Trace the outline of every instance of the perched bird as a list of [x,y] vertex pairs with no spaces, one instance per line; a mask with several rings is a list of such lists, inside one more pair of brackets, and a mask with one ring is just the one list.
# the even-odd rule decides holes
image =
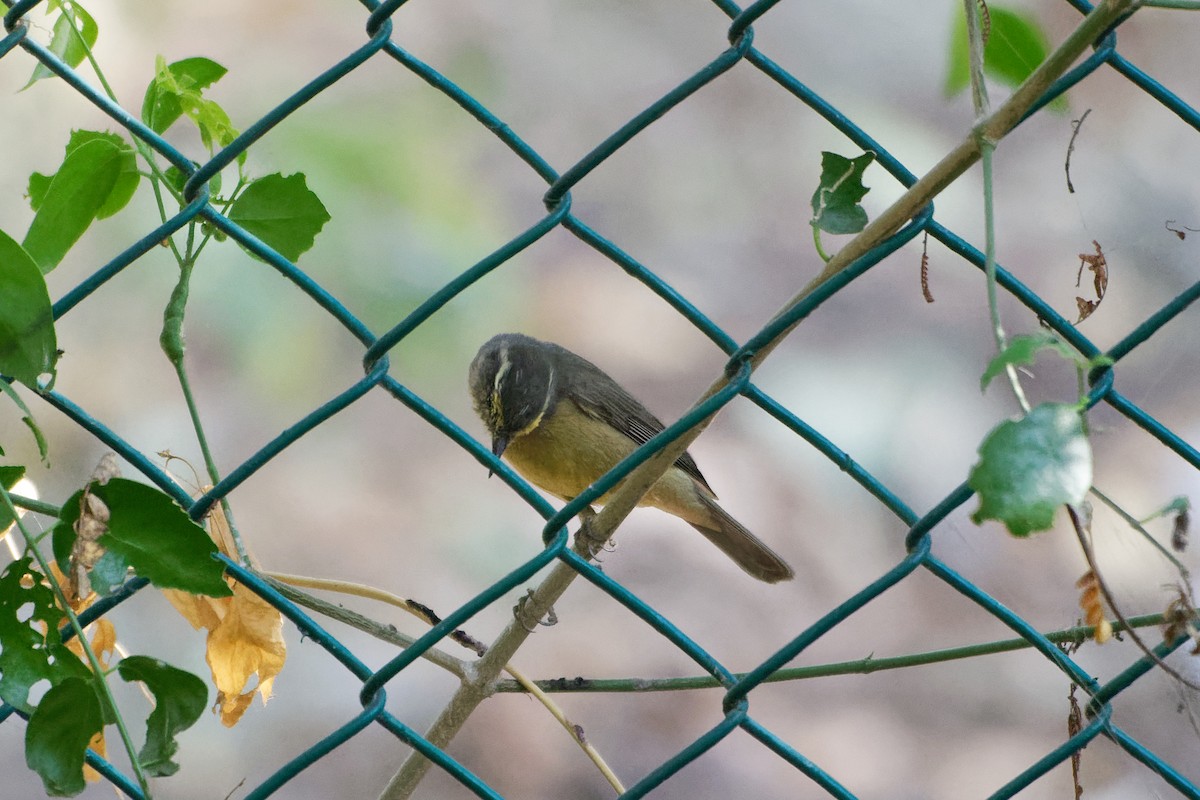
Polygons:
[[[536,486],[567,501],[575,497],[643,443],[664,429],[664,425],[614,380],[589,361],[556,344],[515,333],[496,335],[483,345],[469,367],[469,388],[475,409],[492,437],[492,452],[507,459],[518,472]],[[692,525],[750,575],[771,583],[793,578],[792,567],[716,504],[716,497],[689,453],[682,454],[639,502],[669,512]]]

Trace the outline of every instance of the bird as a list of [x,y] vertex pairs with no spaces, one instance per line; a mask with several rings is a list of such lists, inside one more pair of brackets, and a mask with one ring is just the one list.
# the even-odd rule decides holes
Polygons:
[[[524,477],[540,489],[569,502],[646,441],[664,429],[663,423],[604,371],[586,359],[557,344],[518,333],[500,333],[483,344],[469,366],[468,386],[473,406],[491,437],[491,453],[506,460]],[[749,575],[771,584],[793,578],[795,572],[783,559],[724,510],[690,454],[685,451],[642,497],[639,505],[656,507],[688,522]],[[612,490],[596,500],[601,505],[612,495]]]

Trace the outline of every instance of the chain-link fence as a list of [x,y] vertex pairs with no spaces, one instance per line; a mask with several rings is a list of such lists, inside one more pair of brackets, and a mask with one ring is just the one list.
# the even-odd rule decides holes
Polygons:
[[[306,471],[288,460],[303,457],[290,454],[304,452],[304,441],[321,435],[322,428],[337,438],[340,414],[386,394],[402,405],[408,420],[423,420],[423,432],[401,454],[402,468],[416,475],[426,470],[422,449],[444,437],[478,461],[492,466],[488,448],[477,441],[478,428],[464,427],[413,388],[423,380],[420,350],[435,338],[448,336],[447,308],[471,292],[495,292],[494,302],[528,310],[520,294],[530,288],[506,289],[506,286],[526,287],[522,260],[527,250],[566,231],[590,248],[584,256],[560,243],[553,252],[568,259],[598,257],[639,283],[638,291],[655,296],[678,316],[666,326],[662,342],[689,335],[681,332],[680,319],[700,332],[725,355],[722,375],[703,401],[670,425],[664,436],[654,438],[636,458],[600,483],[593,498],[633,473],[633,482],[650,474],[638,466],[650,460],[661,471],[709,415],[733,402],[762,410],[759,418],[773,420],[770,436],[776,442],[786,440],[786,447],[818,452],[840,471],[839,480],[856,483],[863,490],[850,495],[859,504],[876,502],[889,521],[885,526],[907,530],[903,549],[898,538],[887,538],[887,566],[864,580],[854,576],[864,588],[841,594],[840,601],[790,617],[776,608],[770,614],[749,614],[734,602],[727,625],[765,631],[763,640],[771,643],[750,659],[745,651],[720,658],[675,611],[666,611],[655,590],[642,590],[632,577],[621,581],[574,550],[566,526],[582,509],[585,499],[570,502],[563,510],[550,506],[512,471],[499,470],[503,480],[548,521],[543,529],[548,546],[524,561],[524,544],[518,551],[523,560],[500,579],[474,579],[482,573],[476,566],[467,574],[444,579],[458,586],[467,583],[471,597],[396,655],[377,666],[280,593],[279,588],[230,561],[227,567],[230,574],[277,607],[300,631],[306,643],[292,659],[330,659],[338,664],[361,686],[362,713],[351,715],[330,711],[317,696],[323,691],[310,686],[312,715],[324,721],[324,733],[300,741],[270,730],[270,719],[263,723],[263,734],[284,739],[292,759],[263,767],[268,776],[236,794],[256,798],[279,793],[279,796],[322,796],[319,791],[304,787],[313,771],[319,770],[319,763],[331,754],[365,747],[364,741],[394,757],[388,760],[387,772],[400,770],[388,786],[356,785],[341,796],[373,796],[381,790],[387,797],[407,796],[424,777],[446,796],[510,797],[470,767],[471,752],[452,757],[450,742],[463,721],[496,688],[491,679],[529,638],[530,620],[541,616],[578,576],[599,590],[600,604],[606,597],[616,601],[654,631],[656,643],[649,644],[644,632],[613,634],[613,640],[598,646],[623,647],[624,636],[633,636],[631,647],[654,650],[665,640],[684,657],[682,662],[668,661],[670,672],[698,666],[722,690],[701,693],[704,711],[698,717],[709,721],[696,730],[690,721],[681,744],[673,744],[670,753],[644,742],[634,745],[652,754],[636,764],[654,763],[635,776],[621,796],[683,796],[669,793],[681,783],[669,781],[703,763],[712,749],[736,748],[730,757],[771,773],[789,796],[854,798],[887,795],[888,797],[981,796],[1016,797],[1050,773],[1061,775],[1090,743],[1108,739],[1115,747],[1104,751],[1110,760],[1120,760],[1120,771],[1110,765],[1098,769],[1106,779],[1116,772],[1143,773],[1161,778],[1153,790],[1200,798],[1199,774],[1194,763],[1179,758],[1190,749],[1194,752],[1195,736],[1184,726],[1176,742],[1164,748],[1153,726],[1142,726],[1131,732],[1114,715],[1114,702],[1156,673],[1154,661],[1130,649],[1120,650],[1120,665],[1106,662],[1104,681],[1093,676],[1099,669],[1084,665],[1060,645],[1075,635],[1049,636],[1037,630],[1044,627],[1013,610],[983,586],[987,578],[969,578],[952,560],[955,536],[951,534],[950,556],[933,551],[940,530],[956,530],[947,520],[961,514],[973,497],[964,482],[936,499],[942,493],[927,485],[918,495],[920,502],[904,499],[911,483],[899,490],[841,449],[836,436],[818,430],[819,424],[808,421],[785,398],[790,395],[782,374],[771,374],[769,353],[820,306],[851,291],[859,278],[896,260],[888,257],[903,249],[906,284],[919,296],[916,272],[921,238],[926,237],[932,255],[932,293],[941,294],[939,284],[950,287],[946,295],[964,287],[966,313],[987,316],[983,293],[974,282],[954,283],[960,266],[982,267],[985,264],[982,250],[970,242],[974,236],[958,235],[944,217],[959,221],[963,216],[955,210],[944,215],[929,203],[978,159],[979,142],[969,135],[969,124],[959,125],[964,141],[938,150],[931,160],[928,149],[903,161],[895,155],[888,138],[898,135],[880,120],[874,137],[794,73],[772,59],[772,49],[758,42],[756,31],[769,29],[773,15],[783,15],[787,4],[760,1],[744,10],[723,0],[713,3],[725,17],[729,45],[704,50],[694,42],[688,56],[704,55],[693,71],[667,91],[655,87],[656,98],[620,124],[607,129],[616,131],[594,138],[579,156],[551,157],[525,139],[519,124],[504,120],[505,114],[493,111],[476,96],[488,95],[487,70],[465,70],[473,89],[448,77],[457,67],[452,65],[444,72],[421,60],[421,25],[428,25],[434,39],[445,35],[445,27],[455,25],[435,17],[422,16],[418,3],[362,3],[367,7],[365,38],[351,53],[337,52],[336,64],[320,72],[217,152],[216,157],[195,167],[184,193],[190,203],[164,223],[142,226],[126,241],[123,251],[100,265],[100,258],[86,267],[86,276],[56,291],[55,318],[63,325],[88,304],[102,304],[106,287],[155,252],[166,237],[183,230],[196,219],[240,244],[258,259],[241,264],[241,270],[274,270],[308,298],[313,305],[351,335],[358,349],[347,359],[343,354],[354,348],[339,343],[331,356],[344,368],[337,374],[321,373],[301,377],[277,377],[270,388],[279,392],[280,406],[294,415],[283,431],[260,446],[248,447],[235,461],[219,464],[225,477],[196,499],[179,486],[150,451],[153,434],[123,437],[120,426],[78,399],[78,388],[86,397],[91,387],[77,383],[41,395],[51,409],[116,452],[151,482],[177,499],[193,519],[202,519],[224,497],[229,499],[235,513],[243,496],[258,492],[259,474],[280,468],[293,480]],[[524,172],[504,177],[512,179],[512,197],[525,192],[523,181],[534,175],[542,184],[544,214],[483,258],[457,261],[446,256],[442,271],[454,275],[437,286],[413,282],[399,272],[358,278],[329,272],[327,280],[301,269],[216,209],[205,189],[206,181],[247,153],[268,152],[275,161],[287,161],[287,171],[297,160],[294,154],[269,150],[273,129],[317,106],[314,114],[336,113],[338,107],[322,104],[338,92],[357,93],[363,90],[357,80],[368,73],[371,80],[386,81],[394,71],[415,76],[453,104],[434,117],[420,134],[424,146],[436,151],[440,124],[460,125],[465,117],[506,146],[506,171],[517,165]],[[606,181],[605,170],[611,168],[620,176],[620,161],[645,138],[645,133],[682,115],[688,107],[709,102],[704,95],[722,84],[753,79],[771,86],[770,104],[789,107],[803,105],[818,115],[831,142],[841,141],[843,150],[858,149],[875,153],[881,166],[901,187],[894,192],[896,203],[874,216],[866,232],[834,255],[821,275],[768,323],[734,320],[734,326],[717,324],[718,315],[701,309],[720,308],[715,287],[766,280],[754,274],[753,264],[743,265],[744,273],[716,277],[717,268],[703,263],[706,254],[681,244],[684,259],[695,259],[699,263],[694,274],[682,273],[670,283],[648,265],[652,260],[638,258],[620,236],[609,235],[605,226],[614,212],[604,207],[592,209],[574,198],[576,191],[594,181]],[[811,653],[818,642],[862,610],[889,608],[900,586],[933,578],[971,601],[1016,635],[1021,641],[1000,643],[996,651],[1030,646],[1039,656],[1039,665],[1025,664],[1033,681],[1051,680],[1063,691],[1043,697],[1038,702],[1053,707],[1063,720],[1054,745],[1034,752],[1020,751],[1024,760],[1015,768],[1006,763],[1004,771],[984,770],[986,775],[963,777],[948,793],[893,784],[893,792],[873,794],[861,788],[857,771],[831,766],[818,755],[827,751],[821,737],[838,735],[817,723],[810,736],[800,734],[795,720],[772,712],[771,705],[781,696],[766,683],[799,657]],[[1123,368],[1136,355],[1149,350],[1153,361],[1159,352],[1152,345],[1161,330],[1187,310],[1200,293],[1200,282],[1173,294],[1149,313],[1130,312],[1116,323],[1124,333],[1112,337],[1112,343],[1099,347],[1055,307],[1005,268],[997,271],[1010,314],[1037,319],[1086,357],[1104,354],[1114,360],[1111,368],[1094,371],[1087,397],[1110,427],[1127,421],[1148,433],[1137,446],[1169,450],[1188,466],[1187,480],[1195,481],[1193,470],[1200,467],[1200,454],[1176,430],[1194,426],[1194,416],[1169,412],[1169,422],[1147,413],[1129,394],[1116,388],[1122,381]],[[1056,112],[1045,106],[1077,85],[1115,74],[1170,113],[1155,118],[1155,124],[1200,129],[1200,114],[1174,91],[1130,62],[1118,48],[1118,36],[1136,26],[1144,13],[1183,13],[1142,11],[1127,17],[1117,2],[1093,9],[1082,1],[1048,6],[1038,10],[1057,14],[1069,8],[1073,18],[1062,17],[1056,30],[1074,32],[1060,51],[1062,63],[1047,65],[1056,72],[1052,86],[1039,100],[1018,95],[998,105],[984,132],[998,141],[1018,140],[1014,147],[1026,146],[1017,134],[1033,121],[1046,119]],[[410,721],[392,705],[388,695],[406,692],[405,676],[419,669],[424,654],[443,645],[456,630],[502,611],[506,616],[513,596],[532,581],[538,588],[465,679],[454,701],[460,703],[427,726]],[[13,4],[5,17],[7,35],[0,41],[0,66],[25,71],[40,62],[62,80],[54,90],[75,92],[106,117],[108,126],[118,125],[172,164],[183,166],[193,163],[179,150],[135,115],[112,100],[82,73],[83,68],[74,69],[40,43],[38,33],[25,19],[39,6],[36,1]],[[623,300],[609,300],[601,282],[563,294],[558,321],[577,315],[592,330],[592,339],[617,335],[607,328],[609,316],[595,310]],[[388,296],[391,317],[372,310],[369,315],[355,314],[338,297],[342,293],[355,295],[354,280],[374,281],[374,289]],[[262,321],[262,328],[253,336],[272,341],[274,347],[323,347],[277,316]],[[167,403],[152,390],[158,387],[153,379],[147,378],[151,392],[138,385],[137,368],[126,370],[109,392],[150,395],[136,400],[138,413],[153,415],[155,404]],[[99,754],[90,752],[87,762],[128,797],[144,797],[138,783]],[[85,613],[84,620],[93,620],[147,593],[144,581],[135,579]],[[884,423],[900,427],[904,416],[905,398],[890,393],[887,386],[874,386],[877,413],[886,418]],[[1067,732],[1066,688],[1074,682],[1086,694],[1085,715],[1076,729]],[[410,230],[383,230],[370,242],[349,251],[356,261],[377,247],[380,262],[388,260],[387,248],[399,246],[389,240]],[[635,499],[629,486],[592,523],[603,534],[620,522],[622,501]],[[277,284],[254,283],[249,297],[220,297],[220,302],[229,303],[236,315],[255,316],[253,291],[278,292]],[[792,141],[770,155],[771,160],[797,159],[815,162],[820,147]],[[469,192],[438,197],[430,185],[420,185],[409,205],[461,203]],[[520,735],[520,725],[489,719],[497,734],[491,744],[502,753],[517,747],[506,739]],[[361,175],[365,193],[378,194],[370,173],[374,168],[386,172],[387,151],[369,153]],[[855,314],[865,327],[877,322],[886,327],[895,322],[887,307],[856,307]],[[819,521],[823,514],[841,513],[839,508],[811,515],[800,514],[805,522],[788,528],[794,535],[821,538]],[[503,37],[500,25],[478,8],[463,11],[465,20],[489,29],[496,37]],[[596,787],[585,791],[555,786],[532,789],[536,793],[553,792],[555,796],[604,796]],[[789,286],[788,295],[796,294],[811,274],[800,268],[774,285]],[[806,209],[794,209],[796,228],[786,234],[800,243],[807,238]],[[351,529],[337,534],[340,546],[349,549],[355,522],[327,519],[324,524]],[[1163,235],[1184,243],[1190,222],[1171,220]],[[547,688],[595,692],[605,689],[601,682],[562,683]],[[5,730],[20,729],[23,724],[11,705],[0,709]],[[389,144],[387,135],[377,135],[364,129],[362,149]],[[189,344],[203,355],[205,330],[193,327]],[[465,207],[452,237],[471,227],[472,208]],[[1160,645],[1155,652],[1159,659],[1179,648],[1189,637]],[[536,277],[544,285],[536,291],[555,295],[556,285],[552,273]],[[403,302],[394,303],[387,280],[405,284]],[[846,667],[845,672],[870,672],[884,667],[869,661]],[[365,376],[343,378],[347,361],[361,363]],[[35,136],[44,134],[37,118],[22,120],[21,125]],[[194,796],[224,797],[230,786],[215,786]],[[711,178],[719,196],[721,175],[687,176],[702,185]],[[341,41],[332,34],[319,44],[312,45],[324,56],[333,48],[330,42]],[[1156,368],[1165,373],[1190,370],[1187,365],[1174,362]],[[921,170],[905,165],[911,161],[933,165],[926,178],[918,180]],[[656,13],[645,9],[611,8],[612,13],[637,15]],[[443,530],[436,535],[470,540],[470,532]],[[579,608],[575,619],[566,619],[563,625],[581,624],[590,612]],[[597,27],[595,36],[608,34],[616,41],[626,32]],[[445,180],[470,181],[470,165]],[[1194,210],[1194,200],[1180,200],[1180,218]],[[491,524],[491,512],[480,512],[474,525],[482,527]],[[736,156],[756,165],[756,154],[744,147]],[[460,383],[465,376],[466,362],[456,363],[452,371]],[[1111,796],[1132,796],[1113,778]],[[206,399],[213,405],[237,402],[214,393]],[[394,737],[382,745],[371,734],[382,729]],[[261,329],[279,321],[286,332],[276,335]],[[618,557],[636,561],[640,542]],[[280,9],[276,21],[282,30],[288,25],[286,7]],[[411,306],[413,310],[397,322],[394,307]],[[691,570],[691,565],[665,566],[660,560],[656,570]],[[88,120],[95,115],[91,108],[73,106],[73,109]],[[1086,161],[1076,163],[1076,179],[1088,174]],[[572,54],[560,52],[546,62],[570,61]],[[924,768],[884,766],[907,775]],[[456,474],[427,477],[437,482],[458,480]],[[632,694],[633,701],[661,703],[647,695]],[[678,742],[679,731],[663,732],[664,741]],[[402,560],[406,556],[381,552],[377,559]],[[600,123],[590,118],[581,126],[593,133]],[[870,717],[862,720],[863,728],[882,730]],[[539,138],[552,141],[555,130],[539,130]],[[879,528],[885,527],[881,516],[864,517]],[[59,470],[68,462],[70,455],[55,456]],[[711,286],[695,290],[677,288],[679,285],[700,286],[707,280]],[[581,118],[591,113],[585,102],[576,109]],[[744,328],[749,335],[737,336],[729,332],[730,327]],[[137,607],[139,616],[156,613],[143,604]],[[468,490],[459,495],[459,503],[472,504]],[[480,223],[489,228],[500,228],[494,217]],[[682,138],[688,135],[687,118],[677,131]],[[165,797],[174,794],[169,782],[161,784]],[[913,443],[914,450],[924,446],[936,448],[937,442]],[[582,663],[598,666],[605,660],[598,656]],[[638,190],[653,197],[654,187],[641,185]],[[554,329],[542,319],[530,328]],[[287,74],[287,63],[275,63],[272,68]],[[731,778],[733,786],[761,786]],[[53,441],[59,422],[47,423]],[[1062,157],[1066,156],[1066,142],[1055,143]],[[801,579],[813,579],[813,573],[801,567]],[[803,263],[816,263],[816,258],[792,256]],[[888,301],[874,294],[868,306]],[[706,304],[694,303],[689,296],[701,294]],[[753,472],[750,462],[731,468]],[[1041,673],[1042,662],[1051,666],[1050,677]],[[1081,125],[1082,141],[1094,130]],[[653,730],[624,734],[653,737]],[[388,360],[402,352],[404,365]],[[677,448],[654,462],[655,453]],[[538,80],[554,81],[554,69]],[[632,686],[608,687],[608,690],[638,690]],[[538,770],[537,763],[522,764],[521,769]],[[1144,375],[1146,367],[1135,367],[1130,373]],[[611,66],[618,73],[620,57],[613,58]],[[853,726],[838,733],[855,737]],[[433,775],[424,776],[430,762],[435,765]],[[741,592],[741,583],[722,591]],[[582,337],[578,350],[584,351],[588,337]],[[311,153],[329,145],[311,144]],[[762,381],[752,369],[762,365]],[[305,486],[304,491],[320,492],[318,486]],[[390,520],[372,520],[371,524],[388,525]],[[36,413],[43,418],[50,413],[45,407]],[[871,47],[870,42],[859,41],[854,46]],[[769,129],[771,119],[757,117]],[[418,135],[412,129],[402,131],[404,136]],[[313,654],[317,644],[327,655]],[[424,757],[408,757],[408,748]],[[781,766],[790,777],[777,777]],[[687,138],[673,144],[687,148]],[[429,718],[427,708],[415,718]],[[536,98],[524,97],[521,103],[533,103]],[[776,545],[782,536],[767,536]],[[940,334],[949,338],[959,334],[952,331]],[[355,442],[344,442],[347,449],[358,446]],[[759,796],[749,789],[741,796]],[[400,259],[413,258],[413,253],[403,253]],[[459,556],[472,545],[462,544]],[[863,760],[871,759],[870,751],[862,753]],[[759,198],[758,203],[769,204],[770,198]],[[582,582],[572,589],[585,592]],[[793,253],[805,253],[798,243]],[[831,560],[844,550],[832,550]],[[568,83],[575,77],[567,74],[562,79]],[[1059,116],[1057,131],[1066,123]],[[933,748],[952,747],[948,741]],[[506,98],[521,94],[511,89]],[[130,425],[128,416],[122,415],[123,424]],[[845,584],[833,587],[835,596]],[[936,242],[946,249],[933,251]],[[939,303],[954,303],[940,296]],[[1063,578],[1069,591],[1071,578]],[[826,9],[826,13],[850,13]],[[560,65],[568,73],[571,64]],[[1096,239],[1105,235],[1093,230]],[[903,325],[895,335],[903,336]]]

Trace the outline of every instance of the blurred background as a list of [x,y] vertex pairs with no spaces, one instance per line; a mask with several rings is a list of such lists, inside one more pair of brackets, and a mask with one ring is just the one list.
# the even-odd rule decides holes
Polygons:
[[[544,183],[485,128],[394,61],[380,54],[285,120],[249,152],[252,174],[303,172],[333,217],[298,265],[381,336],[444,284],[542,218]],[[859,154],[843,136],[751,65],[740,64],[653,124],[573,189],[573,214],[654,271],[740,342],[749,337],[820,270],[808,223],[823,150]],[[541,518],[472,456],[378,389],[302,438],[230,496],[239,528],[266,569],[369,583],[448,613],[539,552]],[[984,433],[1018,409],[1001,381],[981,395],[978,379],[993,352],[982,273],[936,243],[929,243],[931,305],[921,295],[917,240],[821,306],[763,365],[755,381],[923,515],[965,479]],[[652,509],[632,513],[602,567],[733,670],[747,670],[903,559],[905,526],[826,458],[745,400],[734,401],[690,449],[725,507],[797,567],[796,581],[770,587],[747,578],[683,523]],[[1103,69],[1070,92],[1066,113],[1040,112],[1003,141],[996,155],[998,260],[1072,320],[1079,256],[1101,242],[1111,271],[1108,296],[1081,330],[1105,349],[1196,280],[1199,233],[1182,240],[1164,226],[1199,228],[1200,136],[1121,76]],[[561,172],[725,49],[729,20],[712,4],[690,0],[496,3],[449,0],[407,4],[394,15],[394,41],[471,93]],[[988,795],[1066,739],[1069,683],[1045,658],[1027,651],[913,669],[764,686],[751,695],[751,714],[862,798],[947,800]],[[465,392],[466,368],[481,342],[503,330],[557,341],[601,365],[669,423],[685,411],[721,372],[724,354],[656,295],[568,232],[558,228],[455,299],[391,351],[391,375],[474,435],[483,435]],[[230,242],[208,248],[195,271],[187,314],[188,367],[219,467],[225,472],[361,376],[361,346],[289,282]],[[965,136],[972,119],[969,97],[943,95],[954,1],[781,3],[755,24],[755,46],[830,101],[919,176]],[[95,53],[123,106],[137,113],[156,58],[211,57],[230,71],[210,92],[243,129],[365,41],[366,12],[356,3],[319,0],[183,3],[112,0],[86,5],[101,29]],[[157,346],[162,312],[178,272],[165,248],[136,262],[59,322],[59,390],[145,453],[163,451],[203,464],[173,371]],[[156,784],[163,798],[234,798],[358,712],[358,681],[288,627],[289,659],[267,707],[256,704],[231,731],[210,714],[181,737],[180,774]],[[934,553],[1043,631],[1071,626],[1080,618],[1074,581],[1087,569],[1067,522],[1025,541],[968,520],[974,499],[933,532]],[[613,792],[546,712],[529,698],[506,694],[485,702],[448,751],[507,798],[609,798]],[[699,669],[647,626],[583,580],[557,604],[558,626],[537,631],[513,662],[533,678],[697,675]],[[921,570],[804,651],[797,665],[896,655],[1011,637],[1010,630]],[[35,62],[19,48],[0,60],[0,228],[20,240],[33,214],[23,196],[29,172],[55,170],[73,128],[120,130],[58,79],[23,90]],[[718,690],[645,695],[559,695],[561,705],[630,786],[720,720]],[[1120,364],[1116,388],[1190,442],[1199,442],[1200,327],[1191,308]],[[1097,485],[1138,518],[1197,488],[1195,471],[1140,429],[1104,407],[1091,413]],[[653,793],[654,798],[821,798],[822,790],[745,734],[736,732]],[[1191,719],[1196,698],[1156,670],[1116,699],[1114,721],[1189,777],[1200,781],[1200,737]],[[45,469],[12,406],[0,412],[7,463],[27,464],[44,500],[59,503],[86,481],[105,447],[27,392],[52,449]],[[1119,29],[1119,51],[1189,102],[1200,103],[1200,17],[1149,8]],[[371,727],[279,792],[286,798],[374,797],[408,753],[389,733]],[[1174,573],[1136,532],[1100,509],[1094,523],[1098,558],[1127,615],[1164,610]],[[208,677],[202,639],[155,591],[143,591],[112,615],[123,645]],[[123,213],[94,226],[48,279],[55,300],[159,223],[146,186]],[[1153,773],[1101,738],[1083,753],[1083,782],[1090,799],[1174,796]],[[456,689],[454,677],[419,661],[389,684],[389,710],[421,732]],[[982,191],[977,168],[937,198],[937,219],[982,247]],[[0,725],[0,764],[10,797],[39,797],[42,784],[23,764],[23,724]],[[1074,370],[1044,358],[1024,381],[1035,400],[1073,400]],[[1082,647],[1077,660],[1103,682],[1140,656],[1129,641]],[[1080,19],[1065,2],[1024,2],[1056,45]],[[373,668],[395,655],[394,648],[330,622],[330,629]],[[902,192],[880,166],[868,168],[866,208],[874,217]],[[486,643],[508,622],[517,591],[466,626]],[[1021,794],[1032,799],[1070,796],[1070,768],[1064,764]],[[368,601],[333,598],[416,635],[417,621]],[[468,790],[434,769],[417,796],[465,799]],[[1003,297],[1004,320],[1011,334],[1038,329],[1030,311]],[[204,158],[198,137],[180,124],[167,137],[192,158]],[[1073,120],[1092,109],[1074,145],[1069,194],[1063,168]],[[1180,651],[1170,663],[1199,680],[1195,659]],[[111,796],[102,783],[83,796]]]

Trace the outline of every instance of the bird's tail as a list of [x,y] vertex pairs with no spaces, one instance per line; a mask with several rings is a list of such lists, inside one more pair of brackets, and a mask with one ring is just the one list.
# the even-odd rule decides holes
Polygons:
[[688,520],[690,524],[721,550],[746,572],[757,579],[770,583],[788,580],[794,577],[794,571],[783,559],[721,508],[715,501],[697,491],[698,496],[708,512],[709,520],[702,524]]

